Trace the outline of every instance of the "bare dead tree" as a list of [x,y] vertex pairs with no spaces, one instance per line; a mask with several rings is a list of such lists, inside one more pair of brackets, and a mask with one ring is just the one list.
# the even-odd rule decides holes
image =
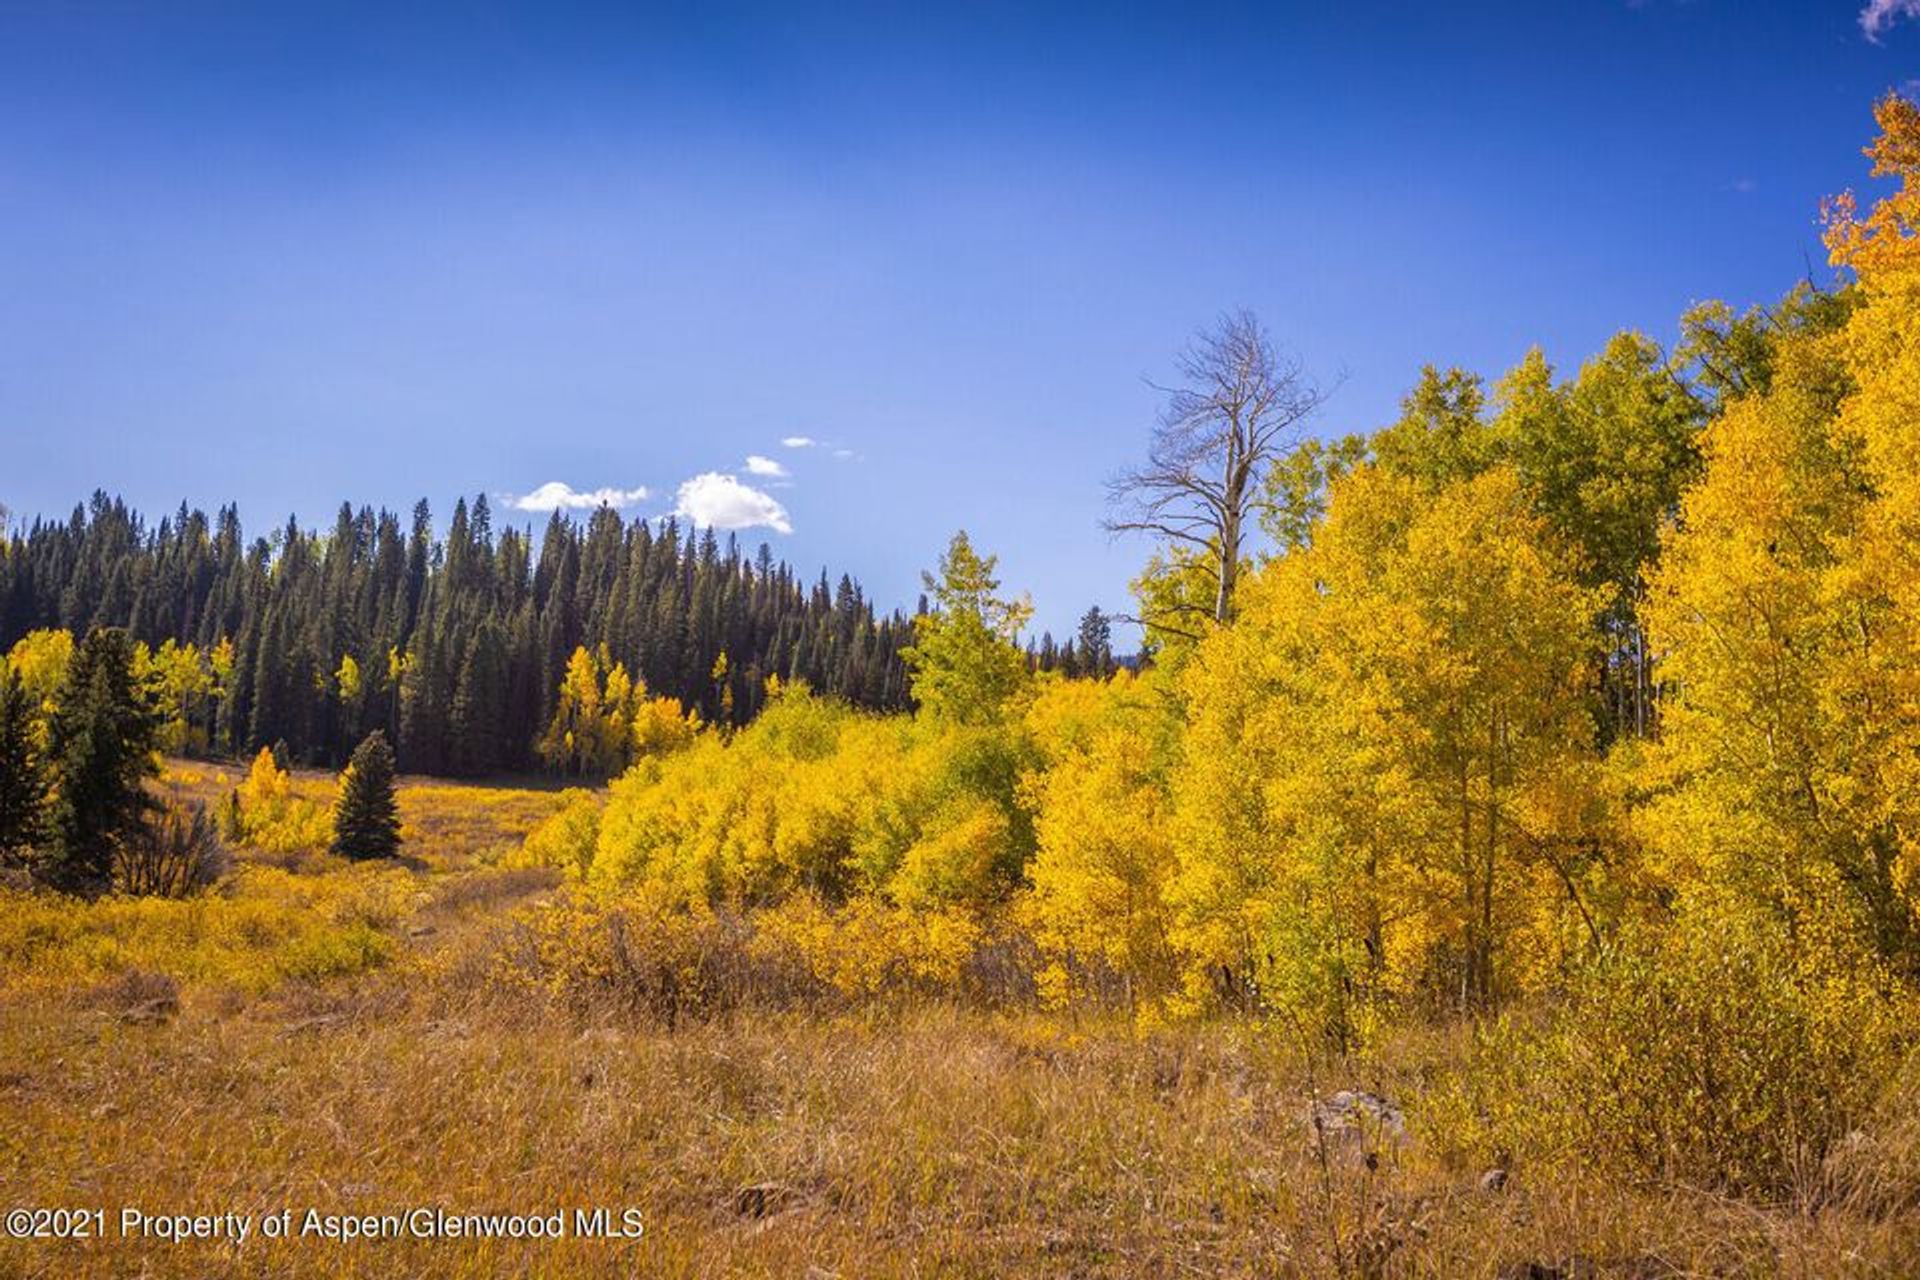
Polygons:
[[1218,623],[1230,621],[1233,593],[1253,507],[1271,461],[1298,442],[1301,425],[1324,403],[1327,393],[1308,377],[1295,357],[1277,351],[1253,312],[1241,310],[1223,315],[1213,326],[1197,334],[1177,360],[1183,386],[1160,388],[1167,400],[1152,436],[1146,465],[1118,474],[1108,485],[1114,515],[1104,523],[1110,532],[1145,532],[1196,550],[1210,561],[1216,586],[1211,618]]

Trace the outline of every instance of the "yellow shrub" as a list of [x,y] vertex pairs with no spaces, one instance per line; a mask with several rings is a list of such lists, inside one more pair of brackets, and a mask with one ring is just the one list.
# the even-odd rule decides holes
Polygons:
[[699,736],[702,726],[698,713],[683,711],[676,697],[637,698],[633,714],[633,752],[636,758],[670,754],[691,745]]
[[754,924],[770,938],[791,946],[812,976],[849,997],[867,997],[913,989],[955,989],[984,935],[979,922],[967,912],[952,908],[907,909],[862,896],[834,911],[810,896],[801,896],[755,915]]
[[903,902],[981,906],[1010,895],[1032,848],[1031,817],[1018,805],[1018,778],[1032,757],[1020,732],[1003,727],[964,729],[868,715],[794,687],[783,690],[756,721],[727,740],[704,734],[676,755],[644,759],[613,783],[601,821],[592,866],[592,882],[610,892],[651,884],[681,907],[703,902],[743,911],[809,892],[833,901],[865,891]]
[[1794,1190],[1875,1109],[1915,1041],[1917,1004],[1912,993],[1863,962],[1849,972],[1809,970],[1798,962],[1789,943],[1764,924],[1723,917],[1682,922],[1669,937],[1637,936],[1592,965],[1538,1025],[1509,1018],[1484,1030],[1470,1063],[1436,1097],[1427,1114],[1442,1147],[1482,1161],[1501,1151],[1562,1154],[1609,1175],[1693,1184],[1736,1193],[1775,1196]]
[[247,776],[235,792],[230,837],[263,852],[282,855],[319,852],[326,849],[332,840],[332,815],[328,804],[296,794],[290,773],[278,767],[269,749],[261,748]]
[[1027,778],[1023,793],[1035,816],[1038,849],[1029,870],[1031,889],[1018,905],[1017,916],[1032,929],[1049,962],[1042,975],[1043,998],[1056,1005],[1093,990],[1130,996],[1160,991],[1172,981],[1173,958],[1167,938],[1166,881],[1176,859],[1168,828],[1166,777],[1178,726],[1153,678],[1139,681],[1123,670],[1109,682],[1054,682],[1044,689],[1028,717],[1047,765]]
[[944,806],[931,815],[924,834],[908,846],[888,886],[893,896],[903,904],[929,906],[980,899],[986,886],[993,884],[993,873],[1010,840],[1010,825],[1006,811],[984,799],[966,799]]
[[274,961],[279,972],[289,978],[315,982],[359,973],[383,964],[392,954],[394,941],[365,922],[357,921],[342,927],[303,934],[276,952]]
[[519,865],[559,867],[574,881],[584,880],[591,870],[599,830],[602,800],[595,792],[571,787],[563,793],[563,808],[539,823],[528,835],[513,862]]

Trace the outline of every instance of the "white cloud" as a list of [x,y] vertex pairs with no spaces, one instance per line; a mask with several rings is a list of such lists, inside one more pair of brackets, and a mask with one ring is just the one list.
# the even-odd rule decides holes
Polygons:
[[643,486],[630,489],[608,487],[587,491],[578,491],[562,481],[550,481],[519,497],[509,494],[501,495],[509,506],[518,510],[536,512],[594,509],[601,506],[626,507],[644,501],[649,495],[649,490]]
[[789,475],[787,468],[776,460],[760,455],[748,455],[745,461],[747,471],[752,475],[775,478],[783,478]]
[[846,448],[837,448],[833,450],[833,456],[838,459],[845,460],[851,460],[856,458],[857,456],[854,450]]
[[1869,0],[1859,14],[1859,23],[1868,39],[1877,42],[1888,29],[1900,20],[1920,17],[1920,0]]
[[813,447],[819,443],[814,438],[803,435],[793,435],[782,438],[781,443],[784,447],[792,449],[800,449]]
[[695,524],[730,530],[764,526],[783,534],[791,534],[793,529],[786,509],[770,495],[743,483],[734,476],[717,472],[707,472],[686,481],[679,486],[674,514]]

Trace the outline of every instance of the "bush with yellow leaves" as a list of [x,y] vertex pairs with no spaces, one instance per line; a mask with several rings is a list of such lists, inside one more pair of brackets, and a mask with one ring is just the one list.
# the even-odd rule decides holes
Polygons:
[[965,727],[867,715],[793,685],[782,688],[757,720],[727,741],[707,734],[676,755],[644,759],[613,783],[600,821],[590,879],[609,892],[643,885],[680,905],[723,904],[741,911],[805,892],[836,902],[860,893],[876,893],[901,904],[976,906],[1005,899],[1019,881],[1033,842],[1031,816],[1018,801],[1019,780],[1032,755],[1022,735],[1000,726]]
[[505,860],[508,866],[539,866],[560,868],[573,881],[583,880],[591,870],[598,838],[603,800],[597,793],[581,788],[569,788],[562,793],[562,807],[537,825],[527,836],[520,850]]
[[1766,1199],[1808,1190],[1833,1152],[1873,1114],[1915,1045],[1920,1007],[1912,991],[1863,957],[1845,967],[1815,966],[1760,918],[1707,911],[1686,915],[1670,931],[1637,930],[1587,966],[1542,1018],[1508,1017],[1482,1027],[1468,1062],[1429,1098],[1427,1121],[1441,1149],[1478,1162],[1521,1151],[1543,1160],[1567,1158],[1606,1175],[1691,1185]]
[[322,801],[296,793],[290,773],[278,765],[269,749],[263,747],[255,758],[247,777],[232,794],[227,812],[227,838],[268,854],[291,855],[325,852],[333,835],[330,807]]
[[808,894],[754,914],[753,923],[766,939],[788,948],[811,977],[846,997],[860,999],[920,992],[952,992],[960,988],[969,966],[986,934],[978,918],[957,907],[906,908],[863,895],[836,909]]

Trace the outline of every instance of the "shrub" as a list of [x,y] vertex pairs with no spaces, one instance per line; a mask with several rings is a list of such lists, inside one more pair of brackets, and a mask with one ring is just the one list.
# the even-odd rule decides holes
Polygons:
[[1819,972],[1797,964],[1789,942],[1763,926],[1722,919],[1681,925],[1671,937],[1637,936],[1611,949],[1579,975],[1561,1003],[1537,1026],[1510,1018],[1484,1031],[1450,1106],[1443,1088],[1436,1101],[1457,1146],[1479,1146],[1482,1158],[1491,1151],[1565,1152],[1603,1173],[1765,1197],[1806,1189],[1830,1153],[1882,1101],[1912,1041],[1917,1006],[1911,994],[1866,965]]
[[515,861],[523,865],[561,868],[574,881],[584,880],[592,866],[599,831],[602,800],[598,795],[585,789],[569,788],[563,794],[564,807],[539,823],[528,835]]
[[675,756],[644,759],[612,784],[601,819],[592,870],[594,884],[619,891],[635,885],[666,893],[680,905],[704,904],[745,910],[809,892],[834,903],[864,891],[901,903],[978,908],[1010,896],[1033,849],[1032,817],[1018,802],[1018,780],[1034,759],[1023,735],[1005,727],[964,728],[865,715],[796,686],[783,689],[759,717],[729,740],[706,734]]
[[353,868],[319,876],[298,876],[253,863],[216,892],[180,899],[114,895],[90,902],[49,894],[0,892],[0,991],[71,988],[107,981],[133,969],[166,974],[182,982],[217,982],[252,991],[267,991],[290,977],[313,978],[361,971],[392,955],[391,932],[420,900],[415,877],[397,868]]
[[304,934],[280,949],[275,958],[277,970],[287,978],[313,982],[354,975],[380,966],[392,955],[393,940],[364,921],[353,921],[339,928],[318,930]]
[[232,859],[203,803],[175,801],[168,802],[148,817],[141,830],[119,845],[116,855],[117,884],[128,894],[185,897],[209,888],[231,869]]
[[757,914],[753,921],[768,939],[789,948],[814,979],[851,998],[865,998],[916,991],[953,991],[959,987],[985,935],[980,923],[970,913],[950,907],[903,908],[869,897],[857,898],[835,911],[808,894]]
[[224,819],[229,839],[266,853],[282,856],[324,852],[332,836],[331,818],[323,803],[294,794],[292,776],[277,763],[271,749],[261,748],[247,776],[230,798]]
[[539,991],[563,1006],[583,1013],[610,1008],[671,1027],[686,1018],[716,1015],[744,1007],[785,1007],[815,999],[821,990],[791,954],[761,941],[742,918],[725,912],[672,910],[638,904],[615,909],[571,905],[538,907],[521,914],[495,961],[493,977],[509,986]]

